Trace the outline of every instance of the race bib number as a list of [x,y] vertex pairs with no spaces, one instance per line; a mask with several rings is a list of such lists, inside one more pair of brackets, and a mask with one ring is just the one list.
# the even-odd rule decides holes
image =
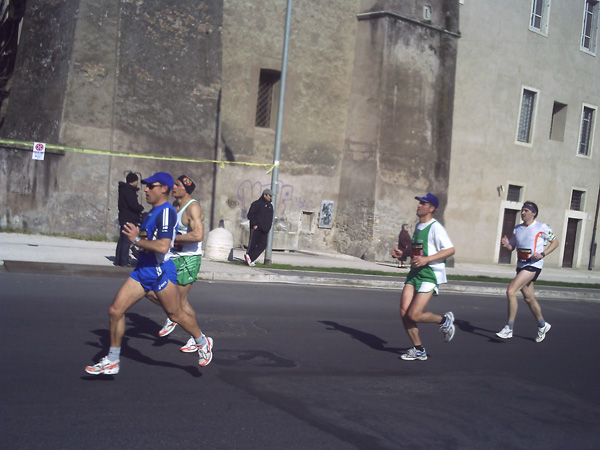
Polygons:
[[[183,250],[183,245],[184,244],[175,242],[173,246],[173,250],[176,252],[182,252]],[[177,235],[181,235],[180,231],[179,233],[178,231]]]
[[531,258],[532,254],[532,250],[530,249],[522,248],[518,248],[517,251],[517,256],[519,260],[519,261],[524,262],[529,261]]
[[412,246],[410,254],[411,257],[420,256],[424,256],[424,254],[423,243],[413,243]]

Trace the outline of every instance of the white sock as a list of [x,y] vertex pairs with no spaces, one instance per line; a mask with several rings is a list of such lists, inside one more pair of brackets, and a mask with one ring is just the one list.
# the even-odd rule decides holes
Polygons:
[[112,362],[118,361],[120,358],[120,354],[121,348],[119,347],[110,347],[108,355],[108,360]]
[[199,347],[201,347],[207,344],[208,341],[207,340],[205,335],[203,334],[201,334],[201,335],[199,338],[195,339],[196,343]]

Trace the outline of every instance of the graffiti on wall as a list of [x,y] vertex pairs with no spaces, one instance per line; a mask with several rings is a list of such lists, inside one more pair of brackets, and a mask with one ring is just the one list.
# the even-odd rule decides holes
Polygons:
[[[286,184],[279,180],[277,186],[275,212],[276,217],[284,217],[295,211],[309,210],[315,208],[315,202],[312,200],[306,200],[300,196],[296,195],[294,185]],[[237,194],[237,198],[239,202],[242,214],[242,218],[246,220],[248,210],[253,201],[257,200],[262,194],[263,190],[271,187],[271,183],[264,183],[247,179],[243,181],[238,185]]]

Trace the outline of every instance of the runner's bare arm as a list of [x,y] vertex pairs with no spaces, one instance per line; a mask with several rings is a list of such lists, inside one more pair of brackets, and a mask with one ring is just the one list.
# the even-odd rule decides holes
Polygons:
[[184,218],[183,222],[187,223],[188,231],[185,235],[176,235],[176,242],[180,243],[189,242],[202,242],[204,234],[203,213],[199,204],[194,202],[188,207],[184,213]]

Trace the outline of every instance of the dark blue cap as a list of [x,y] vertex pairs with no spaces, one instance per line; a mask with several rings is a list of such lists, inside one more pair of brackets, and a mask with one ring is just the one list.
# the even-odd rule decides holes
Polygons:
[[142,180],[142,184],[150,184],[156,182],[160,183],[162,185],[166,186],[170,189],[172,189],[174,184],[174,180],[170,174],[163,172],[158,172],[147,178]]
[[420,201],[429,203],[435,207],[437,209],[439,205],[439,201],[437,197],[431,193],[427,193],[425,196],[421,197],[416,197],[414,198]]

